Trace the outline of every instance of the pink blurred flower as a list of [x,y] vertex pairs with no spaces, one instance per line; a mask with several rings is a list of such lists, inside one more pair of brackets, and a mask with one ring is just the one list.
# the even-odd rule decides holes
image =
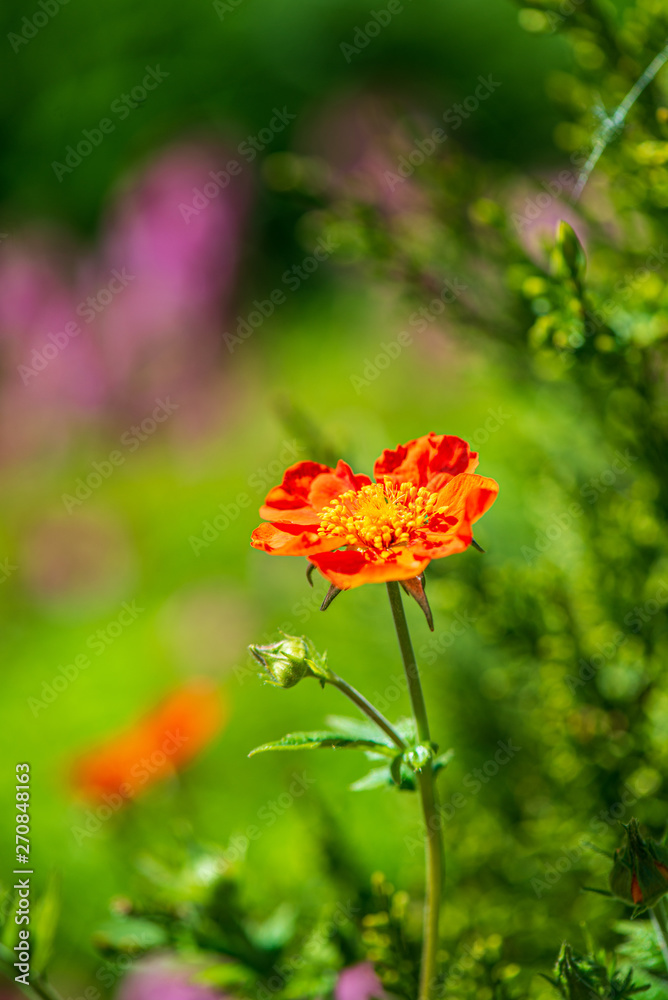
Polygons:
[[34,452],[41,445],[49,453],[56,443],[65,448],[72,430],[99,421],[144,417],[159,395],[172,393],[184,400],[201,396],[202,387],[211,386],[220,360],[220,325],[231,299],[249,193],[249,177],[244,174],[227,179],[219,172],[230,157],[222,146],[193,141],[167,149],[128,182],[115,201],[102,228],[99,246],[84,254],[75,252],[66,234],[25,231],[6,241],[0,263],[0,355],[4,374],[0,404],[0,458]]
[[[337,195],[374,204],[389,216],[426,209],[427,201],[419,185],[413,183],[414,162],[423,162],[428,156],[414,156],[419,150],[397,116],[391,96],[384,97],[369,93],[338,101],[325,110],[315,128],[311,141],[315,148],[334,169],[333,189]],[[433,124],[425,124],[425,134],[433,128]],[[440,147],[434,149],[434,156],[442,155]]]
[[382,1000],[387,996],[370,962],[363,962],[345,969],[340,974],[335,989],[335,1000]]
[[222,993],[192,982],[192,978],[198,968],[182,965],[168,957],[150,957],[140,961],[125,978],[117,994],[117,1000],[220,1000]]
[[175,392],[182,392],[206,376],[219,353],[221,312],[229,305],[239,256],[241,229],[246,208],[248,181],[243,174],[226,181],[218,172],[229,158],[220,147],[185,145],[170,150],[133,183],[112,212],[95,283],[103,290],[114,271],[124,275],[127,285],[95,321],[116,399],[125,409],[139,393],[147,405],[167,385]]

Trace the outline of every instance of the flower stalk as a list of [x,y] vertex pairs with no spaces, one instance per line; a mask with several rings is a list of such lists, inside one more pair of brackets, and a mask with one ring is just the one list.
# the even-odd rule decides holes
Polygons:
[[342,678],[330,670],[325,681],[335,687],[350,699],[353,703],[391,739],[400,750],[406,750],[406,743],[386,718],[356,689]]
[[[425,829],[426,879],[422,957],[420,976],[419,1000],[430,1000],[435,996],[440,909],[445,873],[445,867],[438,812],[438,804],[433,767],[430,760],[418,773],[419,785]],[[419,742],[430,743],[430,732],[423,692],[398,584],[394,582],[387,582],[387,589],[405,671]]]
[[654,931],[667,968],[668,968],[668,916],[666,912],[665,901],[662,897],[654,907],[649,910]]

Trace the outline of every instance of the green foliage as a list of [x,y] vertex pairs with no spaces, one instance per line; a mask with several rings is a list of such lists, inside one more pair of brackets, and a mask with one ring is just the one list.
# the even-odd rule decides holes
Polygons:
[[392,755],[393,751],[379,740],[353,737],[342,734],[323,732],[289,734],[275,741],[263,745],[256,748],[249,753],[251,757],[264,752],[275,750],[329,749],[349,749],[372,750],[380,754]]
[[[391,167],[442,120],[444,104],[464,100],[499,54],[508,53],[501,90],[401,184],[399,208],[379,181],[329,162],[301,119],[298,141],[287,133],[268,153],[289,152],[296,179],[288,192],[263,186],[255,216],[252,302],[320,235],[337,238],[335,262],[229,360],[223,397],[235,414],[205,446],[151,442],[136,465],[121,469],[88,502],[89,517],[117,521],[128,552],[128,583],[109,583],[98,610],[48,604],[31,529],[61,507],[61,496],[113,443],[93,433],[57,465],[55,456],[9,477],[3,492],[2,544],[23,568],[4,584],[0,614],[6,645],[5,702],[21,709],[2,729],[3,757],[11,761],[28,728],[41,805],[34,842],[43,859],[62,867],[63,915],[55,939],[54,975],[65,983],[94,980],[101,959],[88,943],[94,925],[107,964],[138,936],[137,956],[158,947],[203,958],[199,979],[242,995],[287,969],[278,997],[330,996],[337,971],[364,958],[374,963],[388,991],[412,999],[418,961],[422,849],[416,801],[394,791],[415,789],[415,769],[378,731],[357,720],[319,722],[336,704],[337,692],[303,684],[277,706],[272,691],[247,682],[242,650],[256,636],[306,630],[358,686],[392,715],[408,710],[383,596],[375,586],[342,595],[323,616],[294,565],[259,565],[247,547],[262,489],[233,525],[193,561],[186,538],[277,459],[286,434],[316,461],[349,458],[361,472],[383,448],[432,428],[467,436],[480,453],[480,470],[501,482],[500,501],[479,526],[485,556],[471,552],[431,565],[427,571],[436,631],[431,637],[416,614],[414,634],[438,741],[457,750],[431,759],[439,778],[448,862],[442,958],[445,987],[459,1000],[545,999],[554,992],[541,978],[566,936],[585,957],[561,952],[561,991],[591,989],[598,996],[665,996],[666,969],[650,918],[618,923],[626,903],[580,892],[584,884],[605,884],[608,865],[584,846],[592,841],[612,850],[633,813],[658,843],[668,819],[667,774],[668,654],[668,407],[665,390],[668,331],[668,70],[662,70],[613,129],[615,111],[658,52],[668,32],[666,4],[648,0],[615,4],[534,0],[528,5],[414,5],[354,66],[354,84],[377,93],[408,81],[421,113],[393,106],[392,143],[378,153]],[[62,12],[14,61],[26,107],[20,116],[0,110],[9,152],[0,176],[23,214],[43,209],[93,232],[107,191],[124,169],[187,125],[207,123],[227,138],[227,119],[238,116],[240,134],[263,127],[272,102],[294,101],[316,116],[347,77],[332,38],[350,35],[369,5],[334,6],[318,30],[305,6],[264,3],[235,13],[224,59],[207,4],[191,17],[183,5],[160,9],[166,48],[184,53],[178,87],[158,93],[69,184],[54,188],[48,164],[157,53],[155,10]],[[79,844],[72,837],[97,807],[77,801],[68,783],[71,758],[150,707],[166,689],[202,669],[214,673],[229,693],[231,720],[219,740],[189,770],[118,810]],[[35,721],[26,707],[136,587],[146,617]],[[349,754],[269,755],[261,763],[243,759],[281,719],[292,735],[253,750],[349,748],[368,752],[374,767],[359,780]],[[576,207],[567,198],[600,136],[606,145]],[[229,844],[175,861],[173,841],[193,839]],[[309,794],[280,805],[301,766],[315,782]],[[40,967],[51,949],[55,903],[44,905]],[[404,329],[412,339],[392,365],[375,363]],[[11,905],[3,929],[3,963],[16,938]],[[275,386],[291,387],[280,419],[272,407]],[[25,13],[15,5],[6,14],[8,32]],[[339,902],[358,908],[335,920]],[[87,42],[77,57],[75,24]],[[396,723],[412,752],[416,737]]]

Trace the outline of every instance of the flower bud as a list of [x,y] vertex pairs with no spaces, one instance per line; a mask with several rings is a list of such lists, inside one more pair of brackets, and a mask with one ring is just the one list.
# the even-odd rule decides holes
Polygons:
[[615,851],[613,865],[609,878],[610,889],[616,897],[643,910],[654,906],[668,891],[668,847],[650,839],[644,839],[640,834],[637,820],[631,819],[628,826],[624,826],[626,833],[626,844]]
[[326,666],[326,657],[318,654],[310,641],[303,637],[285,635],[283,639],[269,645],[249,645],[249,651],[266,670],[268,683],[284,688],[290,688],[307,676],[317,676],[323,684],[328,672]]

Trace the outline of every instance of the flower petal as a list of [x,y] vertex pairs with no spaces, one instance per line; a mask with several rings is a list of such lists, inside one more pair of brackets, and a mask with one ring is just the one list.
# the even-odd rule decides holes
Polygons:
[[306,525],[284,522],[279,523],[263,523],[252,532],[251,539],[252,547],[262,550],[270,554],[299,556],[314,553],[330,551],[341,544],[340,538],[323,538],[317,534],[317,525]]
[[317,513],[333,499],[348,490],[356,490],[372,482],[367,475],[355,475],[345,462],[339,461],[335,470],[319,463],[305,461],[297,463],[286,471],[281,485],[273,488],[267,496],[265,503],[260,509],[260,516],[266,520],[283,523],[319,524]]
[[448,435],[438,435],[433,432],[393,449],[386,449],[376,462],[374,468],[374,474],[377,481],[382,481],[387,475],[396,486],[403,482],[410,482],[414,485],[426,487],[434,491],[441,489],[456,475],[473,472],[478,463],[478,455],[470,450],[468,443],[459,437]]
[[354,588],[363,584],[410,579],[421,574],[430,561],[430,557],[418,557],[409,549],[399,549],[388,559],[381,559],[373,549],[364,551],[350,549],[311,555],[309,559],[331,583],[343,590]]
[[265,503],[269,508],[288,511],[309,506],[308,498],[314,478],[322,474],[333,474],[333,470],[329,467],[320,463],[309,461],[300,461],[286,469],[281,484],[271,489],[267,495]]
[[495,500],[499,489],[498,485],[493,479],[475,474],[465,474],[454,477],[439,493],[437,506],[447,506],[447,510],[441,515],[435,515],[430,521],[428,528],[422,533],[420,542],[412,546],[416,556],[438,558],[462,551],[470,545],[473,537],[472,526],[491,506]]

